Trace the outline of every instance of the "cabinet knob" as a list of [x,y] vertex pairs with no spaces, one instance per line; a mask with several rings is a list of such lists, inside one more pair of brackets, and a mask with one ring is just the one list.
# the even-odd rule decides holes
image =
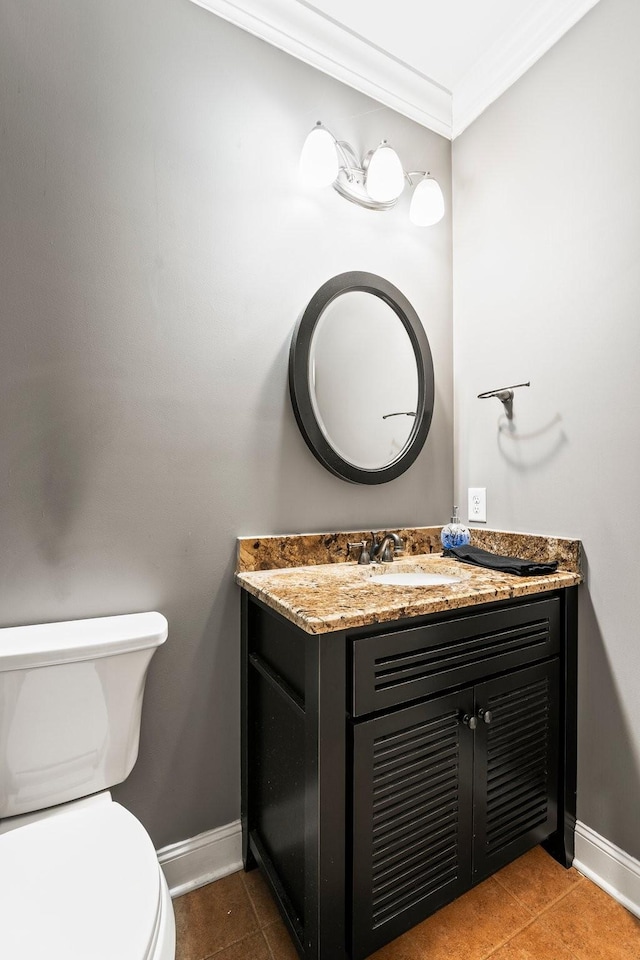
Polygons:
[[463,713],[460,718],[463,724],[467,726],[470,730],[475,730],[477,726],[477,718],[469,713]]
[[479,708],[477,715],[479,719],[484,721],[487,724],[491,723],[493,718],[491,710],[484,710],[483,708]]

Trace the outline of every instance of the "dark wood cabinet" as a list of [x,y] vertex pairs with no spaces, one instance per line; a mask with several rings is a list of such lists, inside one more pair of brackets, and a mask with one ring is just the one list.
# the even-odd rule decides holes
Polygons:
[[249,595],[243,593],[243,831],[245,866],[250,869],[257,861],[271,887],[299,951],[304,960],[361,960],[541,841],[565,867],[572,862],[575,813],[576,587],[550,594],[427,617],[318,635],[308,635]]
[[558,740],[559,720],[559,662],[558,658],[478,684],[475,688],[475,711],[478,718],[490,716],[489,725],[481,719],[475,731],[473,881],[482,880],[555,832],[558,825],[558,807],[557,803],[559,768]]
[[551,660],[353,726],[353,958],[360,960],[554,832],[557,825],[558,752],[556,738],[559,692],[558,659]]
[[473,731],[460,722],[461,716],[473,712],[473,690],[457,691],[353,726],[352,874],[352,951],[355,958],[365,957],[470,887],[473,831],[472,826]]

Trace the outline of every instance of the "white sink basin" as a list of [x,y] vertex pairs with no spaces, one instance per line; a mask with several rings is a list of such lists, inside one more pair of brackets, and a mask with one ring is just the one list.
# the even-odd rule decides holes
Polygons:
[[401,586],[438,586],[452,584],[461,582],[461,578],[439,574],[435,574],[420,572],[389,572],[389,573],[371,577],[371,582],[378,585]]

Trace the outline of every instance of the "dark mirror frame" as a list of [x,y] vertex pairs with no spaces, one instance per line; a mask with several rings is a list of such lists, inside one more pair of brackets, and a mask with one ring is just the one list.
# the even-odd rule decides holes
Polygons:
[[[352,483],[377,484],[389,482],[404,473],[414,462],[425,443],[431,424],[435,394],[433,360],[427,336],[416,312],[404,295],[390,282],[379,276],[367,272],[351,271],[332,277],[317,290],[299,319],[293,332],[289,360],[289,388],[294,413],[301,432],[311,451],[324,467],[337,476]],[[390,306],[402,322],[413,346],[418,374],[418,400],[413,429],[403,449],[395,460],[381,468],[367,469],[355,466],[342,458],[333,448],[323,432],[314,412],[308,375],[310,350],[314,332],[322,314],[329,304],[342,294],[354,291],[363,291],[380,298]],[[375,389],[370,370],[363,370],[354,377],[353,390]],[[380,381],[384,383],[384,371],[377,371]]]

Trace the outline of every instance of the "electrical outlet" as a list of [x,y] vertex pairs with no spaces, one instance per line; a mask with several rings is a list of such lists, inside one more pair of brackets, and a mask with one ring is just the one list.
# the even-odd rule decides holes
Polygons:
[[468,488],[468,521],[486,523],[487,519],[486,506],[486,488]]

